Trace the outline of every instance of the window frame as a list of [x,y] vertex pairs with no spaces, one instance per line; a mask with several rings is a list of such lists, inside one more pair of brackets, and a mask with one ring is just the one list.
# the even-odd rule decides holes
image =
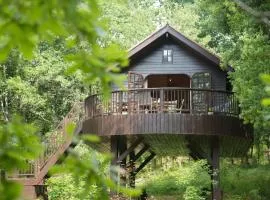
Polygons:
[[[191,78],[191,86],[192,88],[201,89],[212,89],[212,76],[210,72],[196,72],[198,73],[194,73]],[[194,84],[197,84],[197,87],[194,87]],[[209,83],[209,85],[207,88],[206,84]],[[204,75],[208,74],[208,77]],[[197,83],[193,82],[196,80]],[[208,82],[206,81],[208,78]],[[201,86],[202,84],[202,88]]]
[[[205,91],[204,91],[195,90],[191,92],[192,97],[191,102],[191,107],[193,108],[195,112],[204,113],[208,111],[209,109],[209,100],[212,99],[208,96],[212,94],[210,93],[205,93]],[[191,88],[195,89],[210,90],[212,89],[212,76],[211,72],[197,72],[193,74],[191,80]],[[209,84],[208,86],[206,85]]]
[[[173,62],[173,49],[163,49],[162,54],[162,63],[167,63],[172,64]],[[171,60],[169,60],[170,57]]]

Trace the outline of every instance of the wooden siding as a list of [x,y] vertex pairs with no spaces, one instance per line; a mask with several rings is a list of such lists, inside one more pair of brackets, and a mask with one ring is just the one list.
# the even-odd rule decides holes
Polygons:
[[[184,45],[174,44],[173,41],[167,41],[151,50],[150,49],[150,53],[139,59],[137,59],[137,62],[133,62],[129,68],[129,70],[143,74],[144,78],[151,74],[186,74],[191,77],[194,73],[199,72],[210,72],[212,76],[212,89],[226,90],[226,72],[219,69],[219,67],[208,61],[204,58],[185,46]],[[173,49],[173,64],[167,63],[162,63],[162,57],[163,49]]]
[[251,129],[247,125],[243,125],[242,121],[239,118],[230,116],[208,115],[196,115],[173,113],[154,113],[150,114],[140,114],[118,115],[112,115],[96,117],[94,118],[85,120],[83,124],[83,133],[95,133],[100,136],[117,135],[127,135],[150,134],[171,134],[194,135],[210,135],[231,136],[248,138],[252,138]]

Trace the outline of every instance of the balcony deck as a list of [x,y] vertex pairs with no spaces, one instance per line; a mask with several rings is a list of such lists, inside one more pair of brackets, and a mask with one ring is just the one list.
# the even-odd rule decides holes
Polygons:
[[239,156],[245,153],[249,147],[252,141],[252,129],[249,125],[244,125],[241,119],[239,119],[239,110],[237,101],[234,94],[230,92],[213,90],[182,88],[148,88],[144,89],[136,89],[125,91],[113,91],[109,99],[104,100],[103,95],[99,94],[90,96],[85,100],[86,118],[83,124],[83,133],[95,133],[98,135],[106,137],[114,135],[126,135],[130,137],[143,137],[145,142],[150,145],[153,150],[162,154],[169,154],[177,148],[180,149],[189,143],[207,149],[213,137],[218,137],[221,142],[221,147],[223,156]]

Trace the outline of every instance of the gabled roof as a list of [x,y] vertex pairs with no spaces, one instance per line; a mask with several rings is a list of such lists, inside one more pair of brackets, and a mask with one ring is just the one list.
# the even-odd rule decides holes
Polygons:
[[209,51],[195,42],[189,39],[179,32],[177,31],[169,25],[165,25],[165,26],[153,33],[145,39],[132,48],[128,50],[128,55],[130,59],[137,54],[142,50],[147,47],[160,38],[166,34],[169,34],[172,38],[181,43],[187,46],[199,54],[215,64],[218,65],[220,64],[220,58]]

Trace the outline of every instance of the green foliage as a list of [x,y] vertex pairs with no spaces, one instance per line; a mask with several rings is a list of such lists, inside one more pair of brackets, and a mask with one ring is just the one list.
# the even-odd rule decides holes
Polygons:
[[188,186],[186,189],[186,190],[183,196],[184,198],[184,200],[203,200],[206,198],[201,197],[200,192],[201,191],[197,188],[193,186]]
[[167,0],[158,1],[154,0],[128,0],[123,3],[120,3],[116,0],[100,0],[99,4],[102,11],[104,13],[102,18],[108,22],[108,33],[102,39],[102,44],[107,45],[111,43],[117,43],[124,49],[128,49],[132,47],[142,40],[158,28],[168,23],[190,38],[205,44],[208,39],[201,39],[197,37],[198,31],[195,24],[198,20],[198,16],[196,13],[196,9],[195,5],[187,1],[183,1],[179,2],[175,1]]
[[2,119],[6,121],[14,114],[19,114],[29,123],[35,123],[43,134],[55,127],[58,122],[66,115],[75,101],[82,101],[84,97],[86,97],[89,90],[88,87],[83,85],[83,78],[81,74],[77,73],[70,75],[64,74],[70,64],[63,58],[69,51],[64,44],[62,40],[58,39],[52,44],[44,42],[41,43],[36,51],[35,51],[33,59],[29,61],[23,59],[18,51],[13,51],[6,62],[0,65],[0,74],[3,78],[3,80],[0,84],[0,100],[2,108],[5,112],[1,112]]
[[[269,108],[261,106],[261,100],[265,95],[265,91],[261,89],[264,87],[259,77],[262,74],[268,74],[270,69],[269,55],[270,51],[269,34],[269,29],[265,24],[260,21],[256,21],[256,18],[237,6],[234,2],[227,0],[219,0],[214,2],[209,0],[200,0],[196,2],[198,13],[200,17],[197,23],[200,32],[199,37],[211,37],[207,45],[211,47],[222,57],[224,68],[227,68],[227,64],[231,65],[234,69],[230,75],[232,85],[235,92],[240,103],[241,115],[245,122],[254,124],[256,134],[255,137],[257,143],[260,142],[269,136],[269,124],[264,121],[266,113],[269,113]],[[269,2],[265,0],[261,1],[251,1],[247,0],[246,3],[256,10],[261,11],[270,10],[270,6]]]
[[144,1],[137,1],[139,0],[131,1],[129,0],[122,3],[116,0],[100,0],[99,3],[100,7],[104,14],[102,18],[108,22],[108,31],[102,41],[106,45],[113,43],[119,44],[125,50],[131,47],[146,37],[152,32],[156,29],[157,20],[158,8],[154,6],[154,0]]
[[10,172],[16,168],[21,168],[26,167],[26,161],[34,158],[40,154],[41,148],[38,137],[36,135],[36,130],[33,125],[28,124],[24,124],[21,118],[16,115],[11,122],[6,124],[1,125],[0,130],[0,144],[1,148],[0,161],[1,168],[5,170],[6,172]]
[[[9,123],[0,126],[0,165],[3,172],[13,171],[15,167],[20,169],[24,167],[27,160],[31,160],[37,157],[40,148],[31,128],[15,118],[13,122],[9,121],[17,113],[23,116],[25,121],[35,123],[42,134],[48,131],[68,112],[72,102],[82,99],[88,92],[87,86],[83,86],[81,79],[87,85],[99,82],[103,90],[107,95],[112,83],[121,84],[124,78],[116,74],[127,64],[127,54],[112,43],[118,43],[123,48],[129,48],[154,30],[155,28],[169,22],[182,32],[199,42],[206,43],[223,57],[224,62],[232,64],[235,68],[235,72],[231,74],[232,82],[237,93],[241,105],[243,118],[262,130],[270,130],[262,118],[270,111],[260,105],[260,100],[265,94],[257,76],[262,73],[269,73],[269,39],[266,34],[268,30],[262,24],[254,23],[254,19],[241,10],[232,2],[219,0],[214,2],[210,0],[196,1],[195,6],[184,1],[172,1],[138,0],[121,3],[115,0],[103,1],[98,2],[104,14],[102,16],[96,0],[73,0],[64,2],[59,0],[18,0],[6,1],[0,0],[0,60],[3,61],[0,66],[0,102],[1,110],[0,121]],[[50,194],[52,199],[66,198],[77,199],[87,198],[100,199],[108,198],[107,189],[112,188],[117,191],[117,187],[104,172],[110,160],[107,156],[101,158],[93,151],[83,156],[76,151],[70,150],[70,154],[63,166],[58,166],[58,173],[65,172],[64,176],[57,176],[49,181],[51,188]],[[149,192],[172,193],[182,195],[186,199],[199,199],[203,189],[209,187],[210,180],[206,170],[201,168],[205,163],[189,164],[187,169],[182,168],[163,172],[157,175],[154,182],[149,181]],[[262,185],[270,185],[266,176],[259,176],[263,183],[256,188],[247,186],[250,191],[240,188],[238,193],[231,188],[232,199],[247,197],[254,199],[265,198],[269,197],[266,189]],[[15,199],[19,192],[19,187],[13,183],[1,179],[0,186],[1,199]],[[265,10],[269,9],[269,3],[265,1],[247,1],[254,7]],[[105,34],[103,27],[104,19],[109,23],[109,34]],[[195,27],[196,22],[201,31],[200,35],[203,39],[197,37],[198,31]],[[122,188],[119,189],[133,195],[133,191],[126,191]],[[95,142],[96,138],[84,138]],[[254,174],[250,177],[251,182],[258,181],[252,178]],[[63,177],[67,184],[60,183]],[[228,180],[224,183],[232,182],[235,180]],[[245,185],[244,180],[240,187]],[[199,11],[199,16],[194,11]],[[268,100],[263,101],[266,105]],[[63,73],[68,70],[68,74]]]
[[83,0],[79,1],[75,0],[64,2],[57,0],[50,0],[46,1],[40,0],[35,1],[29,0],[10,1],[0,1],[0,60],[5,61],[11,51],[16,48],[22,53],[25,58],[32,58],[37,45],[42,41],[52,41],[57,37],[63,37],[69,47],[81,47],[67,57],[72,67],[69,71],[82,71],[87,81],[95,81],[96,79],[100,81],[105,93],[107,93],[110,89],[109,85],[113,82],[119,83],[118,77],[115,73],[120,70],[121,66],[127,65],[126,53],[118,49],[115,45],[111,45],[105,48],[101,48],[97,42],[104,32],[102,20],[99,20],[100,14],[96,0]]
[[[55,176],[51,177],[48,181],[49,197],[51,199],[65,199],[67,198],[76,200],[88,198],[89,199],[109,199],[108,192],[109,188],[122,193],[127,196],[137,196],[140,194],[140,190],[134,190],[117,186],[109,177],[109,173],[113,173],[109,167],[111,159],[111,156],[106,155],[98,153],[86,145],[82,143],[74,149],[76,150],[69,150],[69,155],[66,159],[63,165],[59,165],[54,167],[52,171]],[[96,137],[92,137],[88,136],[86,141],[96,141]]]
[[1,179],[0,188],[1,195],[0,199],[3,200],[18,199],[19,195],[20,197],[21,189],[21,185],[17,183],[12,181],[2,180]]
[[[144,187],[149,195],[149,196],[153,196],[159,199],[158,197],[171,196],[178,197],[174,199],[190,199],[194,200],[205,199],[210,196],[210,187],[211,183],[210,176],[208,173],[208,169],[205,162],[201,161],[198,162],[191,161],[181,166],[175,166],[165,170],[166,169],[161,168],[154,171],[141,174],[138,175],[142,180],[139,182],[145,182]],[[257,165],[249,166],[233,165],[222,161],[220,175],[221,185],[221,189],[223,192],[223,200],[265,200],[270,199],[269,185],[270,183],[269,165]]]
[[20,193],[21,188],[19,184],[8,180],[6,181],[7,173],[11,173],[17,170],[21,170],[26,169],[28,161],[36,158],[40,153],[42,149],[38,138],[36,135],[36,130],[33,126],[29,124],[25,124],[20,117],[14,116],[13,120],[9,123],[0,125],[0,164],[1,168],[0,191],[0,199],[3,200],[17,199]]
[[140,175],[141,177],[145,177],[145,182],[144,186],[149,194],[150,195],[177,195],[182,198],[189,200],[198,198],[196,199],[205,199],[208,195],[206,191],[210,189],[211,182],[210,177],[208,173],[208,167],[205,161],[201,161],[193,162],[188,163],[183,166],[179,166],[165,170],[161,168],[161,169],[156,170],[149,174]]
[[[35,140],[36,137],[31,132],[27,133],[28,128],[15,123],[14,127],[10,119],[17,113],[21,114],[26,122],[33,122],[38,125],[42,133],[47,132],[60,118],[66,114],[71,102],[80,98],[82,85],[78,80],[83,80],[86,85],[93,81],[99,81],[106,95],[110,89],[110,85],[114,82],[118,84],[122,81],[117,74],[122,66],[127,65],[126,53],[119,50],[118,46],[112,45],[103,48],[97,43],[104,31],[102,23],[99,19],[100,13],[96,0],[75,0],[67,1],[51,0],[47,1],[17,0],[8,2],[0,0],[0,50],[1,70],[0,75],[1,79],[0,90],[1,122],[7,122],[7,126],[1,126],[1,136],[4,141],[8,134],[2,134],[2,129],[10,129],[10,139],[5,146],[0,146],[0,164],[2,172],[8,172],[21,167],[20,159],[34,160],[38,155],[38,144]],[[90,170],[94,163],[89,166],[79,160],[77,156],[73,153],[67,160],[69,170],[75,170],[74,174],[78,175],[78,170],[83,168],[89,177],[89,172],[93,172],[93,177],[101,186],[105,181],[110,188],[109,181],[102,176],[95,174],[96,171]],[[1,180],[0,195],[14,200],[19,190],[12,184]],[[63,38],[68,50],[58,49],[58,45],[54,46],[53,42],[57,38]],[[64,72],[68,68],[72,75],[65,76]],[[84,78],[71,78],[76,75]],[[9,194],[14,190],[14,197]],[[35,151],[31,148],[35,146]],[[103,191],[107,192],[103,186]],[[10,162],[6,160],[10,158]]]
[[[73,179],[71,175],[60,174],[60,175],[57,176],[57,175],[54,176],[49,178],[46,183],[47,183],[48,187],[48,193],[49,199],[55,200],[57,199],[61,200],[62,199],[69,199],[71,200],[78,199],[80,198],[76,196],[78,196],[82,193],[82,189],[80,188],[83,188],[82,184],[76,184]],[[92,193],[95,193],[95,188],[91,188],[89,191]]]
[[[264,82],[266,85],[265,90],[267,94],[268,97],[267,97],[262,100],[262,104],[265,106],[270,106],[270,96],[269,98],[270,94],[270,75],[268,74],[264,74],[266,75],[262,75],[262,77],[261,77]],[[266,119],[266,120],[270,120],[270,115],[268,112],[266,116],[265,115]]]
[[[96,194],[98,190],[96,185],[92,184],[87,188],[86,187],[86,183],[83,174],[79,174],[76,178],[76,176],[72,175],[72,173],[65,173],[61,171],[60,173],[56,173],[51,177],[49,178],[47,182],[48,186],[48,191],[49,199],[55,200],[62,199],[68,199],[66,198],[73,200],[77,199],[78,200],[83,198],[94,199]],[[80,162],[83,162],[85,159],[87,163],[94,154],[95,158],[97,156],[100,161],[102,156],[103,155],[95,153],[94,151],[89,149],[86,145],[80,144],[75,148],[75,151],[78,155],[80,158]],[[100,173],[101,173],[106,170],[97,168],[96,170],[100,171]]]
[[270,63],[268,58],[268,53],[270,53],[270,45],[266,38],[261,34],[260,33],[253,35],[245,34],[240,38],[243,42],[240,58],[236,61],[233,62],[235,71],[231,75],[234,90],[239,100],[241,109],[242,109],[241,116],[248,122],[253,123],[255,127],[262,127],[266,126],[264,119],[264,117],[270,110],[266,108],[261,105],[261,99],[265,96],[265,92],[262,89],[264,86],[260,79],[260,74],[265,73],[270,73],[270,69],[269,67]]
[[202,39],[198,37],[199,31],[195,24],[199,21],[199,16],[197,13],[196,8],[196,4],[185,2],[184,1],[180,2],[179,3],[167,0],[168,1],[162,1],[162,6],[161,6],[159,15],[162,20],[162,24],[166,24],[167,23],[179,31],[190,39],[191,39],[198,42],[202,45],[205,45],[208,40],[209,39],[205,38]]
[[270,178],[269,171],[270,167],[266,165],[266,166],[245,167],[226,165],[222,167],[221,174],[221,186],[225,194],[225,200],[235,199],[244,200],[266,200],[270,198],[269,186],[270,182]]

